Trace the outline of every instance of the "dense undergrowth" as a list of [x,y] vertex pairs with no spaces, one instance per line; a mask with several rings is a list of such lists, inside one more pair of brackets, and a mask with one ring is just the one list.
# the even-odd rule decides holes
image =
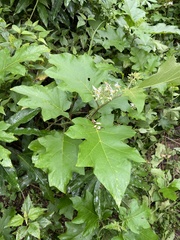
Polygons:
[[21,239],[58,239],[89,240],[94,239],[111,240],[180,240],[180,205],[179,201],[180,179],[180,168],[179,159],[180,145],[179,114],[180,56],[179,52],[180,26],[179,14],[180,10],[179,1],[151,0],[126,0],[122,1],[112,0],[101,1],[69,0],[9,0],[1,0],[0,5],[0,121],[0,240]]

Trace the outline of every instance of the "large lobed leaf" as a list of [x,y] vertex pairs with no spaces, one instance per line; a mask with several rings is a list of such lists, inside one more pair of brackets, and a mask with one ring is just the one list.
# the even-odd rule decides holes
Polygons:
[[16,74],[24,76],[26,72],[26,71],[25,67],[20,63],[27,61],[35,61],[39,59],[40,55],[44,53],[49,52],[49,49],[43,45],[36,46],[34,45],[25,44],[17,50],[13,56],[11,56],[9,51],[7,50],[9,49],[2,49],[0,52],[0,60],[1,58],[0,65],[0,81],[4,81],[4,79],[6,76],[6,75],[10,73],[16,75]]
[[130,230],[133,232],[138,234],[139,233],[141,228],[147,229],[151,227],[150,226],[147,220],[150,215],[150,211],[148,207],[145,205],[143,205],[139,206],[137,200],[133,199],[129,205],[129,211],[126,217],[126,223]]
[[73,140],[63,134],[64,133],[55,132],[51,135],[47,135],[44,137],[39,138],[31,143],[29,147],[35,153],[33,158],[35,166],[42,169],[48,173],[49,185],[54,186],[63,192],[66,192],[66,187],[68,183],[72,176],[72,172],[77,172],[83,174],[83,169],[75,167],[77,160],[79,142],[81,141],[77,140]]
[[25,86],[21,85],[10,89],[18,93],[25,95],[26,97],[22,98],[17,104],[24,107],[28,107],[34,109],[41,107],[42,111],[42,114],[44,121],[48,120],[52,118],[55,118],[61,115],[67,117],[68,117],[68,113],[64,112],[70,107],[71,102],[68,101],[66,93],[60,90],[57,86],[52,88],[51,86],[46,86],[44,87],[40,85],[29,86]]
[[142,18],[146,17],[145,16],[145,12],[142,9],[138,8],[138,2],[140,1],[134,0],[124,0],[124,4],[122,8],[124,10],[126,14],[130,16],[133,21],[136,22]]
[[77,166],[80,167],[93,167],[95,174],[99,180],[106,188],[111,194],[115,200],[118,206],[120,205],[122,198],[130,180],[131,166],[130,160],[138,162],[142,162],[144,161],[136,150],[123,143],[123,139],[124,140],[131,137],[136,133],[129,127],[125,126],[115,126],[107,128],[103,128],[99,130],[95,128],[93,124],[90,120],[82,118],[77,118],[73,120],[75,125],[69,128],[66,134],[70,137],[74,139],[86,139],[80,145]]
[[180,84],[180,64],[176,62],[176,61],[175,57],[170,57],[167,61],[162,64],[157,73],[148,78],[138,85],[139,88],[145,88],[149,87],[154,86],[161,83],[172,83],[178,85]]
[[129,89],[128,88],[124,89],[123,95],[128,97],[131,102],[135,105],[139,113],[142,112],[145,102],[146,96],[143,92],[143,89],[135,88],[136,87]]
[[92,86],[98,87],[98,85],[106,79],[108,73],[102,69],[98,69],[95,64],[93,58],[87,55],[88,54],[81,55],[77,57],[71,54],[67,53],[62,53],[64,54],[58,54],[50,55],[50,57],[49,61],[53,66],[45,71],[46,74],[52,78],[54,78],[59,86],[61,87],[61,89],[65,91],[76,92],[79,94],[83,101],[84,102],[88,102],[93,99],[93,90]]

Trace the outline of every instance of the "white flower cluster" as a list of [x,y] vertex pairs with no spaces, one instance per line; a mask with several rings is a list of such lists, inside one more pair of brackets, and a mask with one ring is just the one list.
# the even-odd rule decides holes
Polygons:
[[168,1],[170,2],[167,2],[163,5],[167,8],[168,6],[172,6],[173,5],[173,1]]
[[93,96],[94,96],[96,101],[100,101],[101,103],[102,104],[108,101],[111,101],[115,95],[116,96],[120,91],[120,85],[117,83],[114,84],[114,86],[111,86],[109,83],[105,82],[104,81],[104,85],[102,85],[98,88],[97,88],[93,86],[92,85],[94,94]]
[[102,129],[101,128],[101,123],[96,121],[93,119],[92,121],[94,125],[94,129],[95,128],[98,130]]

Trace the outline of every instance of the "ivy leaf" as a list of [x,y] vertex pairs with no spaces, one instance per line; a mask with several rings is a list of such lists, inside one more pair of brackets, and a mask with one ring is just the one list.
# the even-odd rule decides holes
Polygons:
[[85,223],[85,227],[83,232],[83,236],[86,236],[94,232],[95,229],[98,228],[98,217],[96,213],[95,212],[93,202],[93,197],[91,193],[87,191],[86,190],[86,195],[84,199],[81,198],[77,196],[76,197],[72,197],[71,199],[73,203],[73,207],[78,211],[78,216],[73,219],[73,223],[80,224]]
[[82,98],[83,102],[88,102],[93,99],[93,95],[92,86],[98,87],[99,83],[105,81],[103,80],[107,78],[107,72],[102,69],[98,69],[95,64],[93,58],[87,55],[88,54],[82,55],[77,57],[68,53],[64,53],[62,54],[58,54],[50,55],[50,57],[49,62],[54,66],[46,70],[45,73],[52,78],[54,78],[59,86],[60,86],[62,90],[66,91],[75,92],[79,93],[80,97]]
[[44,121],[48,120],[52,118],[55,118],[61,115],[67,117],[68,117],[68,113],[64,112],[70,107],[71,102],[69,101],[68,101],[66,93],[62,91],[59,87],[53,87],[50,85],[43,87],[45,86],[39,85],[29,86],[25,86],[21,85],[13,88],[11,90],[24,95],[27,97],[22,98],[18,103],[18,105],[25,107],[30,107],[28,108],[35,109],[41,107],[42,111],[42,114]]
[[34,152],[33,161],[36,167],[42,169],[48,173],[48,177],[50,186],[54,186],[64,193],[66,192],[66,187],[68,183],[72,176],[72,172],[76,172],[82,174],[83,174],[83,169],[75,167],[77,159],[78,148],[80,141],[71,139],[63,134],[64,133],[55,132],[51,135],[47,135],[44,137],[39,138],[31,143],[29,147]]
[[162,64],[159,69],[158,72],[142,82],[143,83],[140,83],[138,87],[141,88],[145,88],[149,87],[154,86],[161,83],[168,83],[172,82],[174,84],[179,85],[180,83],[180,64],[176,62],[176,61],[175,57],[170,57],[167,61]]
[[128,97],[131,102],[135,105],[139,113],[141,113],[144,107],[146,95],[143,93],[143,89],[133,88],[130,89],[126,88],[125,90],[124,88],[124,92],[123,95]]
[[77,118],[73,120],[75,125],[69,128],[66,134],[71,138],[80,139],[86,139],[80,145],[77,166],[80,167],[94,167],[94,172],[98,179],[106,188],[111,194],[118,205],[120,205],[123,196],[127,186],[130,180],[131,164],[128,160],[132,160],[138,162],[144,162],[144,161],[136,150],[130,147],[126,144],[122,142],[125,139],[132,137],[135,133],[130,127],[124,126],[115,126],[107,128],[103,128],[99,130],[95,128],[93,124],[90,120],[82,118]]
[[150,215],[150,211],[148,207],[144,205],[139,206],[137,200],[133,199],[129,205],[130,210],[126,218],[126,223],[128,227],[129,227],[132,232],[139,234],[140,231],[138,230],[141,228],[147,229],[151,227],[150,226],[147,220],[148,216]]

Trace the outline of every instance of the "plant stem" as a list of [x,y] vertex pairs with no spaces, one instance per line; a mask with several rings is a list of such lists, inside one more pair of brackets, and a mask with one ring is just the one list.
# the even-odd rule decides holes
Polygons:
[[94,38],[95,35],[97,31],[104,22],[105,21],[102,21],[95,30],[92,35],[91,42],[90,40],[90,45],[88,51],[88,55],[91,55],[91,51]]
[[40,0],[37,0],[31,14],[29,19],[31,20],[32,17],[36,8],[39,1]]
[[116,96],[112,98],[112,100],[107,101],[99,106],[95,109],[93,110],[95,111],[93,111],[88,115],[87,116],[88,119],[91,119],[99,110],[100,109],[106,105],[113,100],[122,96],[122,94],[118,94],[120,95],[116,95]]

